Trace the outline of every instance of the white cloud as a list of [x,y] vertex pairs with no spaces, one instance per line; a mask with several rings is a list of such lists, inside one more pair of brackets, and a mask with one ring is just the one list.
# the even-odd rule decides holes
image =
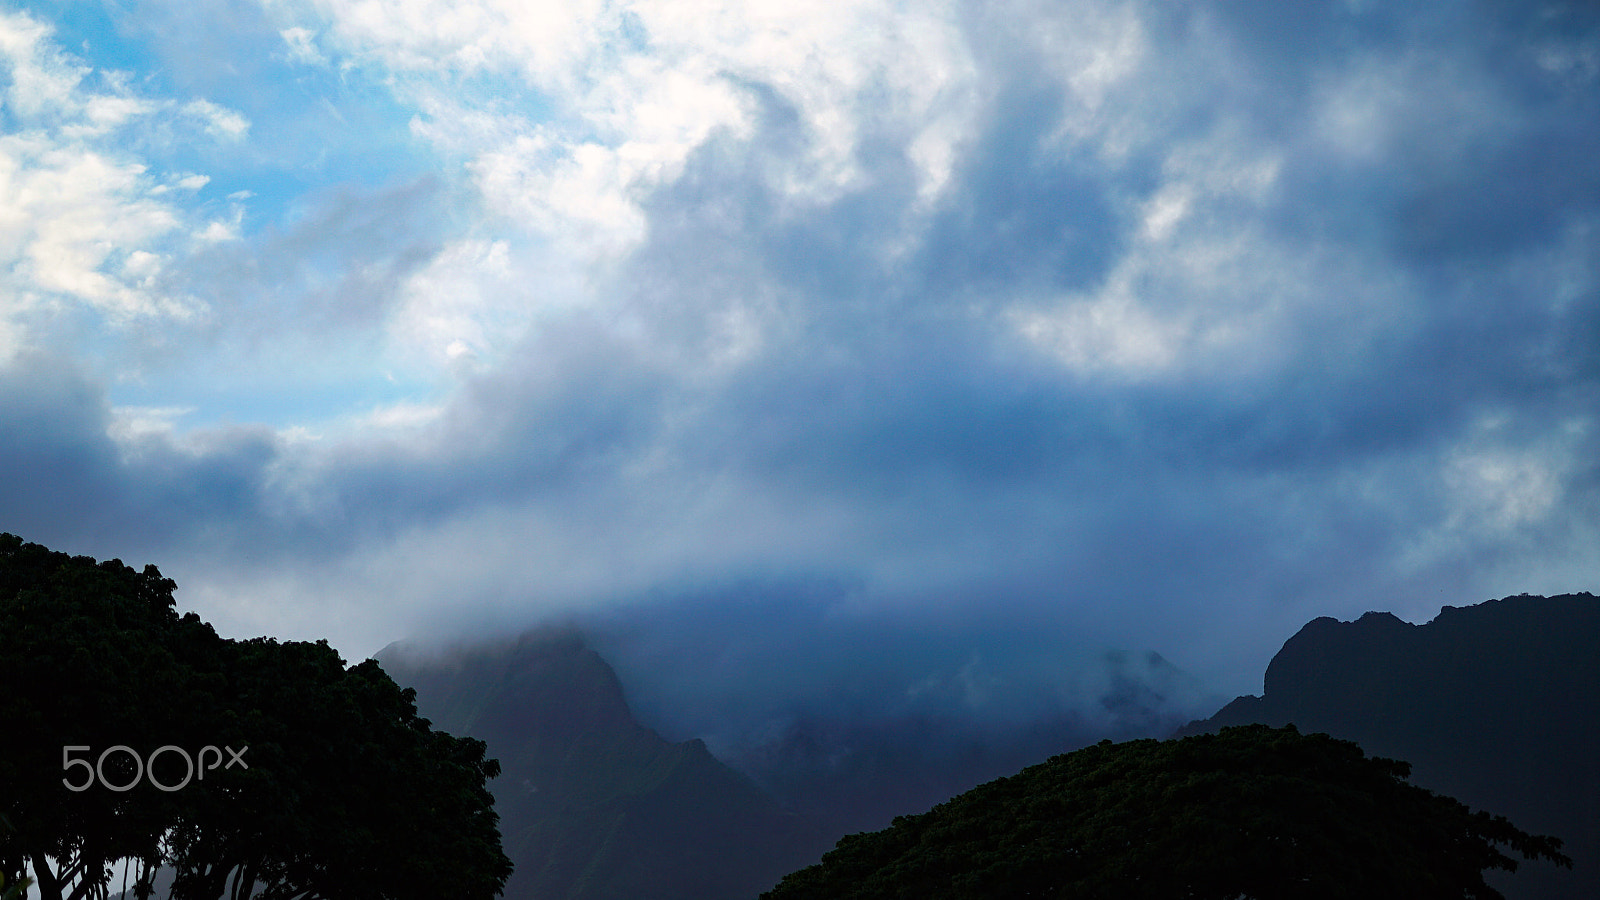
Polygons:
[[[1301,246],[1262,227],[1255,215],[1272,199],[1281,159],[1242,140],[1237,127],[1223,122],[1202,138],[1171,146],[1161,167],[1161,185],[1131,207],[1134,228],[1127,247],[1101,284],[1089,290],[1042,302],[1019,301],[1011,310],[1012,323],[1026,338],[1056,354],[1066,367],[1082,374],[1105,374],[1134,379],[1205,373],[1229,378],[1250,378],[1284,358],[1288,344],[1296,340],[1297,313],[1316,304],[1317,291],[1339,281],[1360,280],[1362,269],[1351,270],[1349,259],[1330,260],[1327,248]],[[1329,280],[1320,282],[1309,273],[1325,269]]]
[[388,432],[402,430],[417,430],[436,422],[445,410],[439,404],[399,403],[378,407],[367,414],[356,419],[357,428],[370,428]]
[[1168,238],[1177,224],[1188,214],[1194,198],[1192,188],[1184,184],[1170,184],[1165,186],[1146,202],[1143,217],[1142,236],[1148,241],[1159,242]]
[[966,138],[977,112],[976,67],[950,7],[933,3],[910,9],[882,2],[828,3],[702,3],[690,9],[679,3],[651,2],[635,7],[659,59],[685,76],[705,82],[719,74],[768,86],[796,110],[808,142],[807,150],[778,176],[787,193],[804,203],[827,203],[860,177],[855,156],[860,142],[867,137],[886,138],[916,151],[925,192],[942,183],[954,147]]
[[328,65],[328,61],[315,44],[316,33],[303,27],[292,27],[279,31],[280,36],[288,49],[288,58],[292,61],[303,65],[322,66]]
[[1128,279],[1123,279],[1097,297],[1073,300],[1048,310],[1019,310],[1013,314],[1016,327],[1028,339],[1055,354],[1070,369],[1086,374],[1108,371],[1136,379],[1163,371],[1175,364],[1186,329],[1182,321],[1164,320],[1153,314],[1128,292]]
[[130,278],[140,283],[146,282],[161,270],[161,258],[155,254],[145,251],[137,250],[128,254],[123,263],[122,268],[123,273]]
[[51,28],[24,15],[0,13],[0,64],[9,76],[10,83],[5,90],[4,104],[13,116],[19,116],[28,124],[55,115],[70,116],[81,111],[84,99],[78,91],[78,85],[90,70],[70,62],[50,45]]
[[117,321],[151,314],[183,314],[189,307],[180,300],[146,293],[115,275],[126,255],[156,245],[179,227],[178,213],[152,197],[155,186],[140,163],[112,158],[82,147],[58,146],[38,134],[0,137],[0,207],[8,212],[0,224],[0,281],[19,295],[53,295],[70,297],[93,306]]
[[1481,136],[1501,129],[1519,117],[1515,103],[1503,94],[1503,88],[1474,67],[1464,66],[1460,60],[1440,52],[1420,49],[1397,55],[1360,57],[1321,72],[1312,95],[1307,138],[1332,151],[1337,158],[1366,163],[1392,164],[1396,152],[1426,163],[1425,154],[1447,154],[1430,162],[1442,166],[1457,154],[1467,152]]
[[504,241],[463,240],[446,247],[423,269],[410,276],[401,290],[401,300],[386,326],[395,354],[408,364],[436,368],[448,367],[454,360],[469,361],[502,348],[517,338],[535,311],[537,297],[526,284],[519,289],[514,278],[507,245]]
[[159,105],[145,99],[127,96],[115,96],[99,95],[88,98],[83,104],[81,121],[63,127],[63,133],[70,137],[89,137],[107,134],[139,117],[155,112]]
[[1068,87],[1073,104],[1060,128],[1063,135],[1081,136],[1105,126],[1101,112],[1111,94],[1139,73],[1149,51],[1145,30],[1134,5],[1075,2],[1042,15],[1038,10],[1011,8],[1011,18],[1016,24],[1015,37],[1032,48],[1055,81]]
[[[804,149],[779,161],[769,177],[797,204],[828,203],[861,178],[855,156],[862,139],[888,137],[906,148],[919,170],[921,196],[930,201],[948,180],[953,158],[977,113],[974,65],[954,23],[954,10],[938,7],[901,8],[872,0],[851,3],[583,2],[527,4],[508,0],[425,0],[381,5],[363,0],[320,0],[301,8],[328,20],[328,30],[352,59],[376,61],[394,74],[400,97],[423,111],[413,130],[448,153],[465,157],[481,193],[495,209],[552,237],[564,237],[592,259],[609,259],[638,245],[646,230],[637,202],[642,192],[677,178],[690,154],[715,134],[747,140],[755,111],[749,84],[771,90],[799,116]],[[503,79],[505,89],[478,95],[457,89],[459,75]],[[523,103],[550,108],[532,119]]]
[[231,141],[242,140],[250,128],[250,121],[238,112],[203,99],[194,99],[183,105],[182,110],[184,114],[200,121],[205,132],[215,138]]
[[106,434],[120,445],[135,445],[155,437],[170,437],[174,434],[176,421],[196,411],[194,407],[175,407],[122,406],[111,409]]
[[206,224],[205,228],[195,233],[196,240],[202,243],[220,243],[239,239],[238,222],[226,222],[219,220],[214,220]]
[[[466,176],[489,216],[407,280],[386,326],[386,363],[396,370],[460,372],[487,366],[545,310],[628,301],[594,289],[651,236],[643,199],[680,178],[692,155],[715,139],[745,146],[773,191],[795,210],[815,210],[863,183],[858,154],[864,141],[901,148],[912,164],[922,214],[934,209],[980,119],[977,69],[951,6],[939,4],[906,9],[884,0],[837,3],[515,2],[312,0],[269,5],[287,47],[313,47],[337,67],[366,66],[415,112],[410,131]],[[763,318],[733,298],[708,298],[711,339],[712,369],[747,360],[763,345]],[[794,127],[777,150],[758,146],[765,115],[793,113]],[[637,323],[638,318],[620,310],[613,323]]]
[[1586,418],[1571,418],[1558,430],[1531,441],[1518,439],[1515,416],[1490,412],[1482,417],[1471,434],[1444,457],[1438,474],[1450,500],[1451,510],[1441,529],[1446,532],[1482,531],[1500,535],[1540,523],[1558,507],[1566,482],[1579,465],[1574,451],[1585,444],[1593,423]]
[[[1341,346],[1350,359],[1360,359],[1370,339],[1394,326],[1400,310],[1379,308],[1379,299],[1394,289],[1359,259],[1333,249],[1300,245],[1233,222],[1219,233],[1200,227],[1182,231],[1181,224],[1195,202],[1187,192],[1166,190],[1155,194],[1142,225],[1143,242],[1125,254],[1097,289],[1042,301],[1018,301],[1008,311],[1012,324],[1028,340],[1054,354],[1069,371],[1133,381],[1202,377],[1209,382],[1247,382],[1291,365],[1306,365],[1308,347],[1321,354]],[[1323,304],[1330,293],[1350,298],[1346,309],[1332,318]]]
[[1459,438],[1422,463],[1421,484],[1437,492],[1438,505],[1429,521],[1409,535],[1394,555],[1395,570],[1412,574],[1443,566],[1460,566],[1461,559],[1471,559],[1498,583],[1493,590],[1547,592],[1591,589],[1584,580],[1594,567],[1593,524],[1575,514],[1571,496],[1582,490],[1585,450],[1591,442],[1595,422],[1590,415],[1569,416],[1550,429],[1533,432],[1516,410],[1487,410]]
[[490,208],[502,216],[570,248],[590,262],[612,259],[637,245],[646,233],[644,217],[629,195],[631,168],[616,150],[593,143],[563,146],[547,139],[542,128],[531,135],[520,136],[510,144],[481,152],[468,166]]
[[194,233],[204,241],[219,237],[214,227],[187,227],[184,204],[210,181],[201,173],[161,174],[127,148],[167,140],[163,119],[198,119],[205,132],[229,140],[241,139],[249,125],[239,113],[199,98],[184,104],[136,95],[119,72],[100,73],[69,58],[52,43],[53,29],[24,14],[0,14],[0,68],[10,79],[0,85],[0,103],[13,119],[17,129],[0,137],[0,292],[10,298],[0,314],[7,321],[0,331],[7,337],[0,356],[8,355],[26,341],[27,330],[19,323],[31,313],[61,309],[60,302],[92,308],[114,327],[147,317],[189,317],[203,306],[195,299],[158,290],[157,277]]

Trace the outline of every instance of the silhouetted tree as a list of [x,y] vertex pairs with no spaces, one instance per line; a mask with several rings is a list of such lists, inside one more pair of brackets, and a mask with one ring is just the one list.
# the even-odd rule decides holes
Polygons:
[[[0,533],[0,728],[0,814],[10,826],[0,834],[0,874],[13,886],[31,865],[44,900],[107,896],[113,861],[136,859],[133,893],[149,897],[156,867],[172,867],[174,900],[213,900],[227,896],[348,900],[449,896],[489,898],[500,893],[510,873],[485,781],[500,772],[481,742],[437,732],[416,713],[413,691],[400,689],[373,660],[350,668],[325,642],[225,641],[195,615],[177,616],[172,583],[152,565],[139,574],[119,562],[66,556]],[[161,784],[182,788],[161,791],[128,752],[99,758],[101,751],[120,744],[147,761],[157,748],[171,745],[195,757],[203,746],[217,747],[207,769],[193,769],[180,753],[166,753],[151,764]],[[87,747],[86,764],[67,769],[65,747]],[[226,765],[221,749],[241,750],[241,765]],[[72,790],[88,773],[97,781],[87,790]],[[102,773],[114,785],[132,787],[110,791],[97,782]]]
[[1527,835],[1505,820],[1407,783],[1408,763],[1365,756],[1358,745],[1321,734],[1301,735],[1292,727],[1243,726],[1174,741],[1103,742],[984,785],[918,816],[900,817],[885,831],[847,836],[816,865],[787,876],[764,900],[1029,897],[1230,900],[1237,898],[1386,898],[1424,900],[1502,897],[1482,879],[1485,869],[1515,870],[1518,864],[1498,848],[1570,866],[1556,838]]
[[[0,720],[8,738],[0,744],[0,808],[13,830],[0,838],[0,866],[12,883],[20,877],[24,863],[32,865],[41,896],[55,898],[73,881],[82,895],[104,885],[106,868],[113,860],[155,854],[163,827],[175,812],[178,797],[147,786],[124,793],[100,789],[69,791],[62,779],[82,780],[81,770],[64,771],[64,747],[87,746],[97,751],[116,745],[156,749],[181,715],[185,674],[170,650],[178,634],[202,630],[216,637],[193,616],[180,619],[173,608],[172,584],[151,565],[140,574],[116,561],[101,562],[52,552],[9,535],[0,535]],[[119,752],[102,768],[113,784],[129,783],[135,775],[132,760]]]
[[327,643],[284,643],[261,639],[239,643],[225,668],[236,707],[225,720],[238,741],[250,740],[251,768],[207,791],[170,835],[170,862],[179,870],[173,900],[215,900],[226,887],[240,896],[282,897],[377,898],[457,895],[486,897],[499,892],[512,868],[500,849],[497,819],[484,781],[499,774],[497,762],[484,759],[484,743],[438,732],[416,714],[413,691],[399,688],[373,660],[348,668]]

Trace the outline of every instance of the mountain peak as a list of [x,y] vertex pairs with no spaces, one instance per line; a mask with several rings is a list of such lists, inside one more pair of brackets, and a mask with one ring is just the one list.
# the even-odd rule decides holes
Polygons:
[[815,859],[828,846],[827,834],[817,824],[790,815],[752,782],[717,760],[698,737],[672,745],[634,719],[615,671],[574,628],[544,628],[504,640],[425,653],[406,647],[382,655],[393,660],[392,677],[417,689],[419,710],[453,732],[484,740],[502,766],[502,777],[492,784],[506,852],[517,866],[505,896],[551,896],[579,900],[619,900],[646,896],[662,900],[741,900],[777,880],[782,874]]
[[1359,743],[1370,754],[1410,761],[1416,783],[1473,805],[1496,810],[1529,829],[1565,839],[1577,871],[1539,872],[1518,879],[1519,896],[1533,900],[1600,896],[1600,782],[1594,760],[1600,759],[1600,710],[1593,687],[1600,684],[1600,601],[1588,593],[1547,597],[1520,595],[1466,607],[1445,606],[1429,624],[1411,625],[1389,613],[1369,612],[1351,623],[1323,617],[1311,621],[1286,642],[1267,668],[1262,697],[1239,697],[1208,720],[1187,725],[1179,734],[1195,734],[1233,725],[1295,723],[1304,732],[1324,732]]

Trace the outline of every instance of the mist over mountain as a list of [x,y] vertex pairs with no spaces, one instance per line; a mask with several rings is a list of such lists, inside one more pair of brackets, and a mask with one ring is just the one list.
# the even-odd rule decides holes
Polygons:
[[1183,675],[1154,652],[1132,661],[1117,653],[1104,657],[1109,684],[1092,709],[1041,709],[1037,719],[990,720],[962,708],[909,707],[876,719],[859,711],[839,712],[811,706],[787,718],[765,736],[728,750],[723,758],[751,776],[793,808],[835,824],[841,833],[880,828],[899,815],[922,811],[968,789],[1060,753],[1109,737],[1121,739],[1167,733],[1176,714],[1162,690]]
[[1323,617],[1310,622],[1286,642],[1266,670],[1262,696],[1241,696],[1208,719],[1180,728],[1180,736],[1241,724],[1296,725],[1304,732],[1323,732],[1359,743],[1368,753],[1412,762],[1412,782],[1506,816],[1521,828],[1562,838],[1576,865],[1571,870],[1534,867],[1499,886],[1512,900],[1575,900],[1600,896],[1600,653],[1600,600],[1584,593],[1548,597],[1520,595],[1461,608],[1445,606],[1433,621],[1415,626],[1385,612],[1370,612],[1349,623]]
[[779,592],[764,604],[743,594],[727,600],[726,616],[690,616],[668,604],[526,632],[519,637],[441,645],[410,641],[385,648],[378,657],[397,682],[416,688],[418,709],[438,727],[484,740],[505,770],[493,783],[506,853],[518,864],[506,897],[624,898],[753,896],[817,857],[843,834],[881,828],[897,815],[921,811],[982,783],[1105,737],[1159,736],[1191,718],[1205,694],[1196,681],[1155,652],[1129,654],[1050,634],[1021,642],[1016,635],[946,627],[929,618],[915,628],[825,613]]
[[432,653],[414,646],[392,645],[379,654],[385,668],[398,682],[416,687],[419,710],[439,727],[484,740],[504,771],[492,784],[505,852],[516,865],[506,897],[602,900],[648,897],[663,900],[710,900],[752,897],[787,871],[813,861],[834,838],[812,822],[789,813],[747,779],[714,759],[700,740],[671,743],[634,721],[613,670],[571,630],[543,629],[497,644]]
[[[688,616],[668,602],[448,650],[413,644],[390,646],[381,657],[397,681],[417,687],[419,708],[441,727],[485,739],[506,770],[494,785],[507,852],[520,865],[507,897],[717,897],[757,891],[811,860],[842,834],[882,828],[897,815],[915,814],[984,783],[1093,742],[1168,735],[1209,697],[1203,685],[1155,651],[1125,653],[1059,634],[1000,633],[929,618],[915,624],[828,612],[823,604],[792,603],[792,593],[764,603],[745,595],[694,603],[723,615]],[[1538,868],[1501,883],[1513,900],[1557,900],[1593,896],[1600,853],[1600,708],[1593,688],[1599,684],[1600,601],[1582,594],[1547,598],[1523,596],[1462,608],[1447,607],[1428,625],[1410,625],[1389,613],[1370,613],[1351,623],[1318,617],[1290,638],[1266,670],[1264,695],[1237,698],[1210,718],[1176,729],[1183,736],[1235,724],[1288,724],[1358,742],[1367,753],[1412,762],[1414,783],[1509,817],[1520,828],[1564,838],[1577,871]]]
[[981,783],[1099,739],[1159,736],[1218,707],[1225,700],[1156,651],[1118,649],[1102,636],[1043,625],[982,618],[933,608],[917,617],[852,608],[847,592],[817,584],[767,583],[587,616],[580,627],[625,683],[631,707],[643,722],[675,740],[703,738],[713,754],[756,780],[790,807],[828,821],[841,833],[885,827],[894,816],[920,811]]

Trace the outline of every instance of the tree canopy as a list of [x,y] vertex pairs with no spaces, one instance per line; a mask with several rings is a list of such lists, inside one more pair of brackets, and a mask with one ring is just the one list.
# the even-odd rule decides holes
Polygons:
[[817,864],[787,877],[762,900],[876,900],[880,898],[963,898],[1026,897],[1233,900],[1237,898],[1394,898],[1398,900],[1496,900],[1502,896],[1482,879],[1485,869],[1516,870],[1517,862],[1500,849],[1569,866],[1556,838],[1525,834],[1505,820],[1410,784],[1408,763],[1365,755],[1358,745],[1321,734],[1303,735],[1290,727],[1243,726],[1177,740],[1105,741],[976,788],[921,815],[899,817],[885,831],[847,836]]
[[[150,897],[157,868],[171,868],[173,900],[243,897],[354,900],[449,896],[488,898],[500,894],[512,868],[504,854],[486,780],[500,774],[482,742],[438,732],[416,712],[414,691],[399,688],[373,660],[349,667],[327,643],[223,640],[194,614],[176,614],[172,582],[151,565],[139,573],[119,562],[68,556],[0,533],[0,729],[9,738],[0,743],[0,875],[15,885],[28,865],[45,900],[108,896],[116,861],[135,860],[131,892]],[[68,771],[71,748],[82,748],[76,770]]]

